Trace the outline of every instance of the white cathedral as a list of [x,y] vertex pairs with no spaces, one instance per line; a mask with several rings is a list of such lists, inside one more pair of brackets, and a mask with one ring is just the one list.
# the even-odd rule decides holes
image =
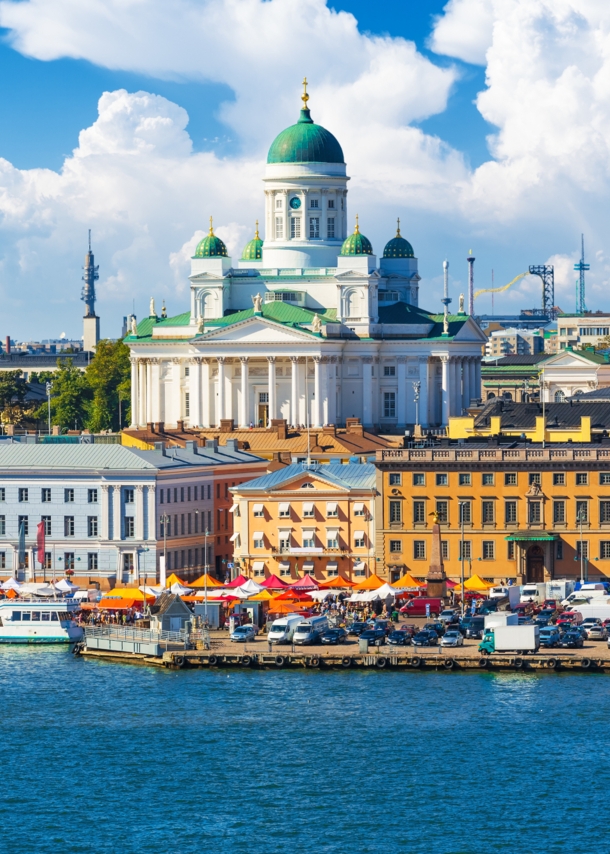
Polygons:
[[168,429],[180,422],[191,428],[219,427],[223,418],[240,427],[266,426],[274,419],[286,419],[289,425],[342,425],[347,418],[358,417],[365,426],[392,434],[419,423],[423,427],[444,425],[480,394],[481,346],[486,340],[476,322],[462,311],[452,315],[431,313],[419,307],[419,274],[413,247],[399,232],[387,243],[379,263],[356,218],[355,231],[348,236],[347,177],[342,147],[334,136],[311,119],[306,91],[298,122],[280,133],[269,148],[265,176],[265,241],[257,234],[244,248],[240,261],[232,259],[210,223],[209,234],[197,246],[190,269],[190,310],[174,317],[156,316],[152,300],[150,316],[134,324],[126,338],[132,357],[132,428],[163,422]]

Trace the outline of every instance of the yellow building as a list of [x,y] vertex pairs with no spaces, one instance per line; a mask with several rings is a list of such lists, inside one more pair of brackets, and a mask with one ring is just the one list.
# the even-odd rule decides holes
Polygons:
[[234,528],[233,536],[235,573],[243,573],[259,581],[274,573],[287,581],[294,580],[308,573],[322,582],[340,576],[359,581],[375,572],[374,523],[376,468],[371,464],[325,465],[303,463],[291,465],[232,488]]
[[582,576],[590,579],[610,576],[610,442],[545,446],[518,442],[497,446],[486,443],[451,443],[446,441],[430,447],[378,452],[377,551],[384,556],[385,573],[391,581],[407,570],[417,577],[426,576],[431,545],[432,513],[437,512],[441,526],[443,555],[447,575],[456,580],[461,576],[463,552],[465,577],[475,574],[495,582],[511,578],[520,583]]

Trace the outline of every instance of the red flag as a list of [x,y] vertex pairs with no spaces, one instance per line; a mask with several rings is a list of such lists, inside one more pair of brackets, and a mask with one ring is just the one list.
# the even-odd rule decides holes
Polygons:
[[43,566],[45,561],[45,525],[44,521],[40,521],[37,526],[37,558],[39,563]]

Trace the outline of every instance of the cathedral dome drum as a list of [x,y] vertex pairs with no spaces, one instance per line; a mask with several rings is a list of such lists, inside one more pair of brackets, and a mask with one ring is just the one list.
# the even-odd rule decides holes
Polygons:
[[193,258],[222,257],[228,257],[227,247],[222,240],[214,234],[213,229],[212,217],[210,217],[210,227],[208,235],[200,241],[196,248]]
[[373,255],[373,249],[371,243],[366,236],[360,233],[358,218],[356,215],[356,221],[355,230],[353,234],[347,237],[342,246],[340,256],[368,255]]
[[398,224],[396,236],[387,243],[384,249],[383,258],[414,258],[414,252],[413,248],[409,242],[401,236],[400,229],[400,220],[398,220]]

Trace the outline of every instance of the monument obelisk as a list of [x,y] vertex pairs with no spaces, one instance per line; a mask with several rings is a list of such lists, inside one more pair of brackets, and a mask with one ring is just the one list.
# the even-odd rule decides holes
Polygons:
[[436,597],[445,598],[447,594],[447,590],[446,583],[447,579],[444,568],[441,547],[441,535],[437,512],[432,513],[433,518],[431,555],[428,573],[426,578],[427,588],[427,597]]

